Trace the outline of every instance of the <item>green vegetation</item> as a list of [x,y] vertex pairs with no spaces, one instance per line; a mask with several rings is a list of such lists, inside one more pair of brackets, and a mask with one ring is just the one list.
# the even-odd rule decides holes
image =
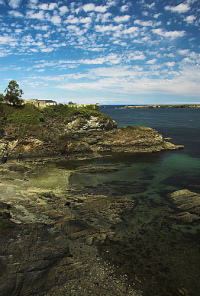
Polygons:
[[[22,139],[26,136],[35,136],[39,139],[47,142],[58,141],[62,144],[64,140],[61,135],[57,132],[56,126],[63,123],[68,121],[70,117],[74,116],[78,116],[86,118],[90,118],[90,116],[95,116],[110,119],[107,115],[102,114],[97,110],[94,109],[94,105],[83,107],[70,107],[67,105],[63,105],[61,104],[53,106],[49,106],[42,109],[35,106],[31,104],[25,104],[20,106],[10,105],[3,102],[0,106],[0,138],[4,133],[4,129],[9,126],[10,132],[10,137],[12,133],[12,138],[18,138]],[[66,142],[68,136],[63,136]],[[55,126],[55,128],[51,127]]]
[[3,100],[4,102],[4,96],[1,92],[0,94],[0,104]]
[[90,118],[90,116],[95,116],[100,117],[109,118],[108,116],[103,114],[89,106],[83,107],[69,107],[66,105],[59,104],[54,106],[49,106],[42,109],[36,107],[31,104],[27,104],[20,106],[13,106],[5,104],[0,104],[0,124],[13,124],[18,126],[21,125],[40,125],[46,121],[50,118],[66,119],[72,116],[78,116],[86,118]]
[[143,130],[143,128],[139,126],[124,126],[126,127],[121,127],[122,130],[127,131],[139,131]]
[[5,97],[3,99],[7,102],[14,106],[18,106],[22,104],[22,102],[21,98],[23,93],[22,89],[19,89],[19,85],[15,80],[11,80],[8,85],[4,92],[6,93]]
[[63,119],[73,116],[80,116],[86,118],[90,118],[91,116],[95,116],[100,117],[109,118],[108,116],[103,114],[99,112],[98,107],[94,105],[90,105],[83,107],[70,106],[61,104],[60,104],[53,106],[49,106],[43,109],[44,113],[45,114],[51,117],[55,117]]
[[42,124],[40,123],[44,121],[44,119],[43,115],[39,109],[30,104],[26,104],[21,106],[13,106],[5,104],[1,104],[1,113],[3,116],[1,119],[1,123],[3,124],[28,125],[37,125]]

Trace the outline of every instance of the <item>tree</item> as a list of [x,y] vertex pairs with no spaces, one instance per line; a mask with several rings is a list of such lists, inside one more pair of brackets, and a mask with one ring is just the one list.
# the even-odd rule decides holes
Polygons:
[[17,105],[21,105],[22,101],[21,98],[23,94],[23,92],[20,88],[19,90],[19,85],[15,80],[11,80],[8,85],[4,92],[6,93],[5,98],[4,97],[5,101],[6,101],[15,106]]
[[0,103],[4,100],[4,96],[1,92],[0,95]]

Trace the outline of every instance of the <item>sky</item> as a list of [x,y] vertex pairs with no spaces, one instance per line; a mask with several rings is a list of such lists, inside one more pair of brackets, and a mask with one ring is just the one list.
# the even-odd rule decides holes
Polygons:
[[3,93],[10,80],[16,80],[24,92],[23,99],[44,99],[54,100],[58,103],[67,103],[71,101],[78,103],[121,104],[167,104],[200,103],[200,53],[199,49],[200,31],[200,0],[194,0],[179,1],[175,0],[105,0],[81,1],[0,0],[0,93]]

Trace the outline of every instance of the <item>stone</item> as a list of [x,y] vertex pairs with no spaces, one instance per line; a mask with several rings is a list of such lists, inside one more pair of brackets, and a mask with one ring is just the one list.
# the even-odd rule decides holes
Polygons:
[[184,223],[189,223],[196,222],[200,221],[200,194],[193,192],[190,191],[186,189],[182,189],[184,190],[179,190],[174,192],[169,195],[170,200],[175,208],[178,212],[170,217]]
[[65,276],[63,279],[60,275],[60,271],[58,267],[62,259],[70,255],[67,238],[62,235],[58,229],[53,228],[43,225],[30,225],[32,226],[22,225],[15,228],[7,235],[1,238],[0,250],[1,256],[1,268],[3,271],[0,275],[0,295],[8,296],[17,295],[32,295],[42,290],[50,289],[53,285],[57,284],[58,280],[62,283],[63,280],[66,280],[68,267],[69,263],[62,266],[63,271],[65,271]]

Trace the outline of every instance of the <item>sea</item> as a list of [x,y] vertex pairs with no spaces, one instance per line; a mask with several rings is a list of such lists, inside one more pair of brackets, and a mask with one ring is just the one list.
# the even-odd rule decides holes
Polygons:
[[116,276],[126,276],[128,283],[145,296],[177,296],[183,295],[200,296],[200,223],[183,224],[171,218],[177,211],[173,206],[169,198],[169,194],[177,190],[184,189],[200,193],[200,109],[164,108],[145,108],[139,109],[131,108],[122,108],[125,106],[100,106],[100,111],[114,119],[119,127],[128,126],[144,126],[153,128],[174,144],[185,145],[184,149],[173,151],[164,151],[156,153],[124,155],[116,155],[110,158],[103,158],[90,161],[94,166],[105,166],[118,168],[118,171],[90,174],[79,174],[79,178],[73,181],[75,186],[79,186],[83,190],[96,194],[104,194],[129,198],[135,200],[135,206],[130,212],[123,214],[123,222],[114,227],[116,234],[115,238],[111,241],[107,239],[104,244],[99,245],[99,251],[101,258],[113,266]]

